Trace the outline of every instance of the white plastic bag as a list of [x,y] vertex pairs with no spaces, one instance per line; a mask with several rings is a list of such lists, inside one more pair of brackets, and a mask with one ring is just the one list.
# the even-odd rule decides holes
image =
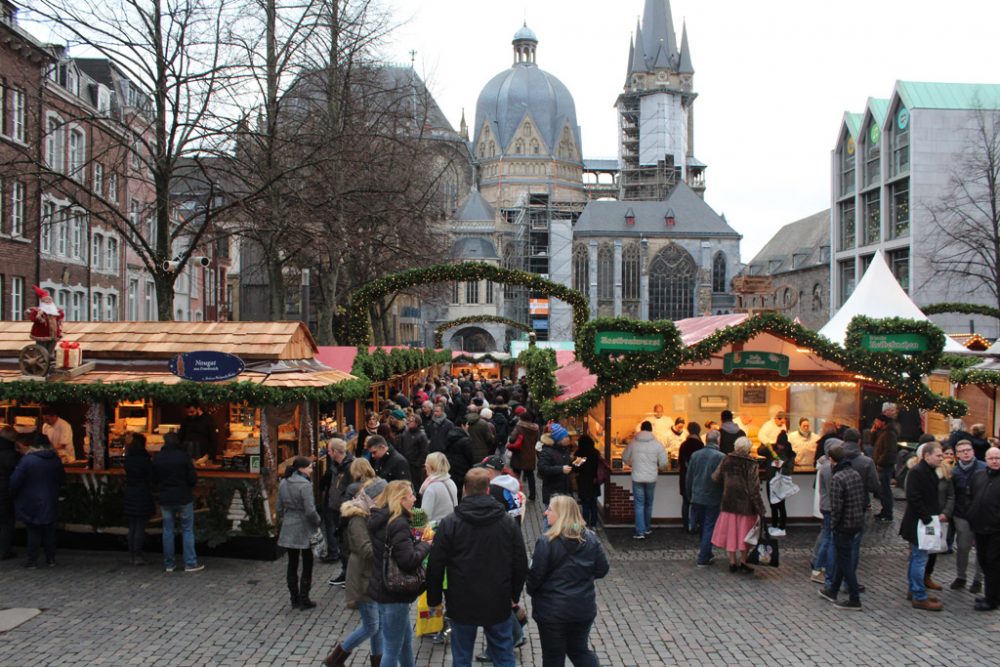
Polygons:
[[917,525],[918,548],[933,554],[947,551],[946,528],[946,523],[943,526],[939,516],[933,516],[930,524],[925,524],[918,520]]
[[800,487],[796,485],[790,476],[779,473],[770,481],[769,488],[769,499],[771,504],[776,504],[800,491]]

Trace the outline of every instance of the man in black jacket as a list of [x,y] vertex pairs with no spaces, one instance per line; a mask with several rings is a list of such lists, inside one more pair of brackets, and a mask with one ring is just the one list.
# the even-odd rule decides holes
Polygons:
[[977,599],[974,608],[978,611],[993,611],[1000,605],[1000,449],[992,446],[985,454],[986,469],[974,473],[970,486],[971,500],[968,511],[968,520],[975,535],[977,557],[983,571],[985,580],[985,597]]
[[922,460],[909,471],[906,483],[906,507],[899,533],[911,546],[908,574],[910,596],[914,608],[932,611],[939,611],[944,607],[937,599],[928,596],[925,581],[925,573],[929,552],[919,548],[918,530],[924,530],[931,523],[934,516],[938,516],[942,522],[947,520],[947,516],[941,513],[936,469],[944,459],[940,443],[928,442],[922,446],[921,456]]
[[463,418],[451,428],[447,435],[444,453],[449,462],[450,470],[449,474],[457,489],[459,500],[461,499],[465,476],[471,467],[482,460],[476,460],[473,455],[471,440],[468,434],[468,427]]
[[218,429],[212,417],[204,412],[200,404],[196,401],[192,401],[186,408],[186,416],[180,426],[178,433],[181,445],[188,448],[188,453],[195,459],[207,456],[209,460],[214,460],[217,453]]
[[166,572],[173,572],[175,568],[174,537],[174,526],[175,518],[180,520],[185,572],[196,572],[204,569],[204,565],[199,564],[195,550],[193,492],[197,477],[190,454],[182,448],[178,436],[172,432],[165,435],[163,448],[153,460],[154,480],[158,483],[160,492],[160,506],[163,522],[163,530],[162,534],[164,557],[164,568]]
[[455,425],[452,421],[448,419],[445,413],[445,405],[441,402],[433,406],[430,420],[425,424],[424,428],[429,441],[429,452],[447,452],[447,442],[448,434]]
[[399,480],[411,481],[409,464],[404,456],[389,445],[382,436],[368,436],[366,443],[366,449],[371,455],[373,467],[377,475],[388,482]]
[[11,550],[11,544],[15,520],[14,510],[10,490],[10,478],[20,458],[15,446],[16,432],[9,426],[4,426],[0,431],[0,560],[7,560],[12,558],[16,555]]
[[429,558],[427,577],[427,602],[432,607],[441,604],[445,569],[448,575],[446,614],[451,621],[453,662],[454,667],[469,667],[472,663],[477,628],[483,627],[487,643],[487,654],[496,667],[513,667],[515,663],[513,645],[512,608],[519,600],[525,581],[528,567],[526,549],[519,529],[503,508],[489,496],[490,477],[486,470],[476,467],[466,474],[464,489],[464,497],[454,512],[442,520],[435,535]]

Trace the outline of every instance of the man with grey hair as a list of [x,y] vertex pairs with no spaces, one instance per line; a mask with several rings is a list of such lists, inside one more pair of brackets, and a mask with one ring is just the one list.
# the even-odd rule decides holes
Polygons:
[[687,466],[685,483],[687,494],[691,503],[690,509],[692,525],[701,527],[700,547],[696,565],[701,566],[709,566],[713,560],[711,539],[720,511],[723,487],[721,483],[713,481],[712,474],[726,455],[721,452],[719,446],[721,433],[713,428],[707,432],[705,446],[692,454]]

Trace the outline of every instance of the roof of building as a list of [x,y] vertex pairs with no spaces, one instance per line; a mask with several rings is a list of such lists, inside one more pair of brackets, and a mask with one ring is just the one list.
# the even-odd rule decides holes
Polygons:
[[854,112],[845,112],[844,117],[844,122],[848,129],[852,137],[857,138],[860,132],[861,127],[861,123],[863,119],[863,114]]
[[866,107],[868,109],[872,112],[876,122],[880,127],[884,125],[884,122],[888,112],[889,103],[889,99],[869,97]]
[[496,218],[495,210],[477,190],[473,188],[456,213],[456,220],[463,222],[494,222]]
[[[637,25],[632,54],[630,72],[651,72],[657,69],[667,69],[680,70],[681,55],[678,53],[676,37],[669,0],[645,0],[644,9],[641,26]],[[690,69],[690,56],[688,55],[687,64]]]
[[895,90],[907,108],[970,110],[983,108],[990,109],[1000,109],[1000,84],[947,83],[896,81]]
[[[821,246],[830,247],[830,208],[785,225],[776,233],[748,264],[752,275],[774,275],[799,270],[809,269],[828,264],[828,254],[825,258],[820,251]],[[754,271],[758,266],[760,270]]]
[[493,260],[498,260],[499,256],[492,241],[483,237],[465,237],[457,240],[454,244],[452,250],[452,257],[457,260],[470,261]]
[[680,73],[694,74],[694,70],[691,59],[686,26],[686,22],[685,22],[682,29],[682,35],[678,71]]
[[524,23],[523,26],[517,30],[513,38],[514,41],[524,40],[528,40],[537,42],[538,40],[536,33]]
[[584,158],[583,162],[585,171],[616,171],[621,167],[617,158]]
[[[601,200],[588,202],[574,227],[574,236],[579,238],[605,236],[686,237],[705,237],[720,236],[741,238],[734,229],[685,183],[681,182],[676,185],[665,201],[621,201]],[[675,225],[668,227],[665,220],[667,213],[672,210]],[[631,210],[635,217],[634,224],[626,225],[626,215]]]

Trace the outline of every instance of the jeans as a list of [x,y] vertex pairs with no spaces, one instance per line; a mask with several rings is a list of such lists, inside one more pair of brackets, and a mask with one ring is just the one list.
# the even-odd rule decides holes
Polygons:
[[[838,573],[838,566],[836,548],[833,537],[836,534],[831,530],[831,536],[827,553],[825,579],[824,585],[835,594],[839,593],[839,588],[833,588],[833,582]],[[851,557],[852,569],[856,575],[859,563],[861,541],[864,534],[864,527],[857,532],[852,534]]]
[[161,511],[163,522],[163,530],[162,537],[164,557],[164,566],[169,569],[175,567],[175,547],[174,528],[175,518],[179,519],[182,535],[183,556],[185,567],[195,567],[198,563],[195,548],[195,540],[193,527],[194,521],[193,502],[180,506],[161,506]]
[[[483,626],[487,645],[486,652],[495,667],[514,667],[515,663],[513,646],[512,623],[517,624],[512,613],[505,621],[489,626]],[[451,619],[451,645],[453,658],[452,667],[470,667],[475,653],[475,642],[477,631],[480,626],[461,623]]]
[[411,620],[411,603],[378,603],[378,619],[382,638],[383,650],[382,667],[414,667],[415,659],[412,646],[413,636],[413,630]]
[[[956,573],[958,578],[966,579],[967,575],[970,551],[975,541],[975,536],[967,519],[960,517],[953,517],[953,522],[956,532]],[[983,578],[983,572],[977,557],[974,567],[974,582],[981,582]]]
[[130,516],[127,517],[128,523],[128,530],[127,541],[129,553],[133,556],[138,556],[142,554],[145,535],[145,531],[149,518],[148,516]]
[[652,512],[656,483],[647,483],[633,482],[634,509],[635,519],[635,535],[643,535],[651,530]]
[[36,564],[40,545],[44,551],[47,563],[55,563],[56,526],[54,522],[49,524],[25,524],[27,535],[27,549],[26,564]]
[[838,531],[833,533],[832,538],[836,555],[836,571],[830,590],[836,594],[839,590],[842,583],[846,579],[849,598],[852,602],[859,600],[859,593],[856,575],[857,562],[853,555],[853,544],[860,533],[847,533]]
[[519,478],[524,482],[528,489],[528,500],[534,500],[536,496],[536,482],[534,470],[528,470],[514,469],[514,471]]
[[928,597],[924,582],[925,570],[929,553],[925,550],[919,549],[916,544],[912,544],[911,547],[908,570],[908,580],[910,592],[914,601],[925,601]]
[[598,523],[598,517],[599,515],[597,503],[597,495],[593,496],[581,496],[580,499],[582,515],[586,525],[591,528],[596,528]]
[[880,492],[882,509],[878,516],[889,519],[893,518],[893,498],[892,489],[890,483],[894,475],[893,467],[878,468],[878,473],[880,484]]
[[346,651],[352,651],[366,639],[370,640],[371,656],[381,656],[383,652],[382,634],[380,630],[378,604],[371,602],[358,602],[357,607],[361,617],[361,625],[352,632],[346,639],[341,642],[341,647]]
[[823,518],[821,532],[818,537],[817,544],[814,553],[812,568],[814,570],[827,570],[835,566],[828,563],[828,552],[830,548],[832,538],[831,531],[832,515],[830,511],[821,511]]
[[707,564],[712,556],[712,545],[711,540],[715,525],[720,513],[720,506],[716,505],[703,505],[696,503],[691,503],[691,521],[696,525],[701,524],[701,529],[700,548],[697,560],[697,564]]
[[511,618],[512,630],[512,643],[515,645],[519,643],[524,637],[524,629],[518,620],[514,611],[512,610]]
[[0,559],[10,556],[15,520],[13,514],[9,516],[0,516]]
[[537,623],[540,637],[542,652],[542,667],[564,667],[567,656],[574,667],[600,667],[596,656],[589,648],[589,633],[593,621],[584,622],[567,622]]

